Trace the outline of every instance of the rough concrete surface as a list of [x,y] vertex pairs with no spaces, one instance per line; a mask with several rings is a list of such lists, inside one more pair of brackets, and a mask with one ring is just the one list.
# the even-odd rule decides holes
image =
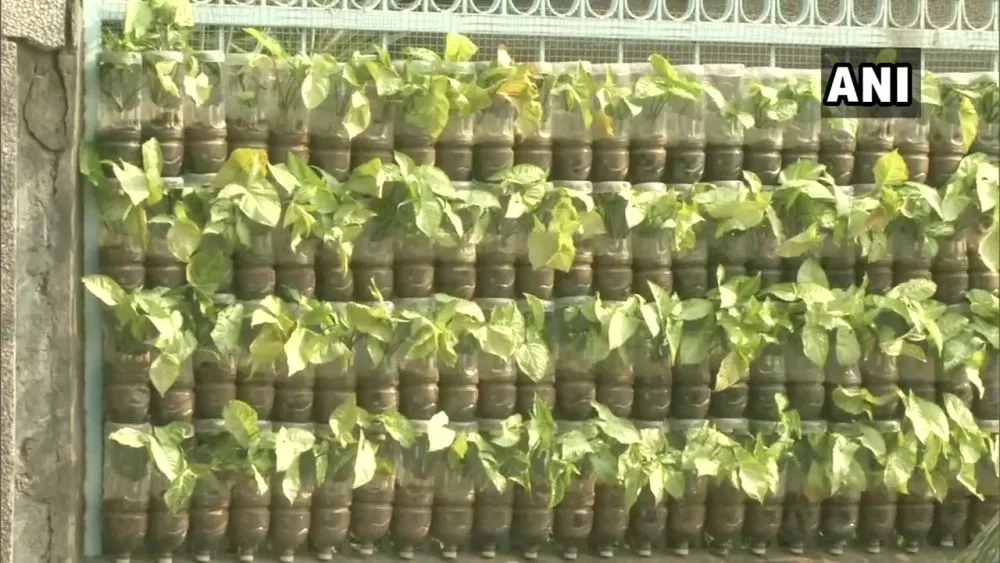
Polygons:
[[59,0],[2,0],[2,177],[2,229],[0,235],[3,322],[0,331],[0,385],[2,389],[0,460],[0,563],[79,561],[82,526],[82,359],[78,326],[80,217],[76,156],[80,127],[80,8],[78,2]]

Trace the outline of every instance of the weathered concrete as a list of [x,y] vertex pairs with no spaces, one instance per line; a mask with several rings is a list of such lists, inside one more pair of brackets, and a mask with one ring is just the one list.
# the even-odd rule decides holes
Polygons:
[[0,486],[4,504],[0,505],[0,563],[80,561],[82,524],[82,360],[79,321],[81,209],[76,169],[80,127],[81,12],[79,2],[56,0],[2,0],[2,153],[0,247],[2,262],[0,350],[0,383],[2,390],[0,461]]

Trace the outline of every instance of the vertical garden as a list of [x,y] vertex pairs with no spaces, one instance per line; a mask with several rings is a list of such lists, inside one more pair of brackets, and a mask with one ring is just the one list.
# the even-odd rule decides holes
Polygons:
[[921,119],[819,118],[819,72],[724,65],[674,65],[657,53],[641,64],[515,62],[504,49],[486,54],[460,34],[449,34],[437,51],[413,47],[401,61],[375,46],[336,59],[330,53],[291,53],[259,30],[247,29],[257,49],[238,53],[191,50],[186,36],[195,23],[187,0],[133,0],[120,33],[109,34],[101,52],[98,137],[81,158],[81,169],[101,208],[100,271],[82,281],[104,308],[103,353],[105,452],[103,500],[104,553],[115,558],[223,557],[331,560],[337,553],[456,556],[667,554],[826,550],[831,553],[961,546],[1000,511],[1000,305],[998,301],[1000,100],[996,74],[924,74]]

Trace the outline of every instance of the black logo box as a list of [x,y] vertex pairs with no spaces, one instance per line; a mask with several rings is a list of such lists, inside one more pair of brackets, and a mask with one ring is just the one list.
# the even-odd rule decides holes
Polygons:
[[922,107],[920,101],[921,89],[922,63],[923,59],[921,49],[915,48],[891,48],[823,47],[821,51],[821,85],[825,91],[830,79],[834,64],[841,63],[849,64],[855,71],[863,63],[873,64],[886,63],[908,64],[914,70],[911,83],[911,98],[914,102],[908,106],[849,107],[844,105],[837,107],[822,106],[821,117],[826,118],[921,118]]

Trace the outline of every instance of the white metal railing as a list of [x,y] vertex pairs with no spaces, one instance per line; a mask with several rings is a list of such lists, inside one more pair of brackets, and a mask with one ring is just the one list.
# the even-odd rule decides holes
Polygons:
[[[440,33],[449,31],[517,37],[552,38],[598,38],[623,42],[650,41],[695,42],[702,44],[759,44],[775,46],[801,46],[914,47],[932,50],[998,52],[998,0],[732,0],[195,0],[197,21],[204,25],[297,28],[305,30],[333,29],[393,33]],[[122,20],[125,4],[124,0],[104,0],[100,15],[103,21]]]

